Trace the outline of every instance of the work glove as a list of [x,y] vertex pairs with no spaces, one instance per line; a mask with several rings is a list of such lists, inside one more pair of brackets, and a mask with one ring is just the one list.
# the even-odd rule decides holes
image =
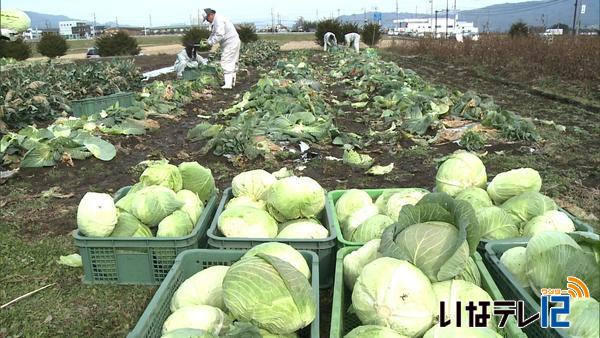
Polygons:
[[201,40],[199,44],[200,49],[201,48],[205,48],[210,47],[210,45],[207,40]]

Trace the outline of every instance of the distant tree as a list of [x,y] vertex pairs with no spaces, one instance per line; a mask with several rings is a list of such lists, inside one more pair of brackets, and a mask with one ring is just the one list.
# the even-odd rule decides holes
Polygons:
[[557,23],[549,27],[551,29],[561,29],[563,30],[563,34],[570,34],[571,30],[571,27],[566,24],[561,23]]
[[372,47],[376,45],[380,40],[383,34],[381,25],[377,23],[369,23],[362,26],[361,36],[361,40],[365,42],[368,45]]
[[327,32],[331,32],[335,34],[338,43],[343,43],[344,39],[344,34],[343,30],[342,23],[336,19],[327,19],[318,22],[317,25],[315,35],[316,41],[320,46],[324,46],[324,36]]
[[96,47],[100,56],[121,56],[138,55],[141,50],[139,47],[136,39],[130,36],[124,31],[118,31],[117,33],[110,35],[103,35],[96,39]]
[[31,47],[22,39],[18,39],[14,41],[10,41],[2,39],[0,42],[0,57],[7,58],[12,58],[18,60],[23,60],[27,59],[31,56],[32,52],[31,51]]
[[52,58],[60,57],[65,55],[68,49],[68,45],[66,39],[60,35],[52,34],[47,34],[42,36],[38,44],[37,45],[37,49],[39,53],[47,57]]
[[525,22],[521,21],[516,21],[518,22],[513,23],[510,28],[509,31],[509,35],[512,37],[521,37],[528,36],[529,34],[529,28]]
[[246,43],[256,41],[258,40],[258,36],[256,32],[256,26],[252,23],[244,23],[237,26],[236,29],[238,33],[240,39],[242,43]]
[[[210,36],[210,31],[205,28],[194,27],[189,30],[185,32],[181,39],[182,45],[191,44],[199,44],[200,41],[206,39]],[[197,51],[206,51],[210,50],[210,45],[205,47],[199,47]]]

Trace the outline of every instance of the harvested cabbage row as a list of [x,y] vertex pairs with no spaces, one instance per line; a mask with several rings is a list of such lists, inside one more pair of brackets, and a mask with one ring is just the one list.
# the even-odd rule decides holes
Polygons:
[[158,161],[150,164],[141,175],[138,183],[132,186],[124,187],[117,191],[114,198],[107,194],[91,192],[86,193],[80,202],[77,214],[77,222],[79,231],[85,236],[92,237],[158,237],[167,238],[188,236],[192,232],[198,221],[204,208],[204,203],[211,197],[215,190],[214,179],[210,170],[195,162],[182,163],[178,167],[163,161]]
[[287,244],[272,242],[259,245],[250,250],[237,262],[230,266],[212,266],[197,273],[183,282],[175,292],[171,300],[171,314],[163,324],[163,338],[174,337],[215,337],[220,336],[243,337],[297,337],[296,332],[310,325],[316,318],[317,301],[311,293],[310,277],[311,273],[308,265],[302,254]]
[[254,170],[238,174],[232,181],[232,190],[234,197],[228,203],[218,219],[218,230],[227,237],[248,238],[308,239],[322,239],[329,237],[329,231],[317,220],[325,207],[325,192],[318,182],[308,177],[289,176],[278,179],[275,175],[262,170]]

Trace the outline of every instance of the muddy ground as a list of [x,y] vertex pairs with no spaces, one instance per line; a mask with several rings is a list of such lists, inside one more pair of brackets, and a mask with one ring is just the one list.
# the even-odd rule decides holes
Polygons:
[[[227,187],[232,177],[242,171],[257,168],[276,170],[285,166],[316,179],[327,189],[395,187],[417,187],[431,188],[434,184],[437,159],[458,149],[454,143],[433,147],[417,146],[409,140],[402,140],[397,147],[374,146],[364,149],[381,165],[395,162],[395,170],[384,176],[374,177],[351,169],[337,161],[324,160],[325,156],[342,157],[342,148],[330,145],[312,145],[310,160],[305,163],[294,160],[261,160],[233,163],[222,157],[201,154],[202,143],[189,142],[185,137],[188,130],[201,121],[198,115],[207,115],[228,107],[261,76],[255,69],[238,77],[238,86],[232,91],[215,90],[212,98],[194,102],[185,107],[185,114],[174,120],[160,119],[160,130],[138,137],[119,137],[110,139],[117,147],[117,157],[108,163],[93,159],[75,162],[74,168],[63,165],[44,169],[23,169],[17,177],[0,186],[0,268],[4,276],[0,278],[0,303],[4,303],[41,286],[52,283],[57,284],[0,312],[0,336],[84,336],[95,337],[124,336],[132,329],[154,292],[155,288],[118,286],[90,286],[81,284],[81,270],[56,265],[57,256],[75,252],[70,233],[76,226],[75,214],[79,200],[87,191],[112,192],[135,181],[140,174],[131,168],[142,160],[165,158],[176,164],[185,161],[196,161],[211,168],[220,189]],[[534,143],[494,141],[486,149],[487,155],[483,157],[491,177],[500,172],[523,166],[539,169],[544,180],[544,191],[570,211],[593,222],[600,213],[600,145],[598,141],[600,122],[598,114],[541,97],[534,96],[478,77],[468,70],[414,58],[386,55],[404,67],[411,68],[429,80],[462,90],[473,89],[481,93],[493,95],[498,103],[525,116],[552,120],[567,127],[567,132],[559,132],[554,127],[539,125],[545,141]],[[336,117],[335,123],[340,130],[361,133],[366,125],[359,111]],[[174,55],[137,58],[138,63],[144,71],[172,64]],[[322,290],[321,319],[322,337],[328,337],[331,290]],[[331,87],[331,95],[342,96],[342,88]],[[46,194],[51,189],[58,193]]]

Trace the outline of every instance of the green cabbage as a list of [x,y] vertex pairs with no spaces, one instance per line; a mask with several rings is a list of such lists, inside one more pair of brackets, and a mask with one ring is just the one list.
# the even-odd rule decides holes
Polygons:
[[223,297],[222,283],[225,275],[229,268],[228,266],[221,266],[215,265],[202,270],[193,275],[184,281],[175,292],[171,300],[170,308],[173,313],[181,308],[198,305],[207,305],[215,307],[227,312],[227,310],[224,304]]
[[557,209],[557,205],[552,199],[537,192],[530,191],[511,198],[502,204],[501,208],[508,212],[513,217],[514,223],[520,226],[537,216],[541,215],[548,211]]
[[358,227],[372,217],[379,214],[379,210],[377,206],[373,204],[369,204],[361,208],[355,210],[350,216],[345,224],[341,224],[341,228],[343,237],[347,239],[351,239],[354,233]]
[[245,196],[250,198],[253,200],[258,201],[266,199],[266,195],[269,189],[278,179],[270,173],[269,173],[264,170],[260,169],[244,172],[243,172],[234,177],[232,181],[232,192],[235,197]]
[[354,242],[365,243],[373,239],[381,238],[383,231],[390,225],[394,223],[394,220],[389,217],[385,215],[376,215],[369,218],[359,226],[353,233],[350,240]]
[[281,224],[279,227],[280,231],[276,237],[278,238],[297,239],[323,239],[329,237],[329,231],[322,225],[316,221],[312,219],[301,219],[297,220],[291,221]]
[[[451,326],[455,326],[457,323],[457,318],[460,317],[464,326],[468,322],[469,315],[465,307],[470,301],[477,303],[482,301],[493,302],[493,300],[487,292],[475,284],[462,280],[452,280],[435,283],[433,283],[433,288],[436,298],[436,304],[438,304],[438,309],[443,300],[445,303],[445,320],[451,320]],[[495,329],[496,323],[493,317],[488,322],[488,328]],[[457,314],[456,303],[460,301],[464,305],[461,308],[461,314]],[[441,321],[439,311],[436,310],[438,321]]]
[[363,324],[387,326],[401,334],[411,337],[422,335],[432,324],[439,305],[437,304],[431,283],[427,277],[418,268],[406,261],[387,257],[383,257],[375,260],[364,267],[354,286],[352,294],[352,307]]
[[31,25],[31,21],[28,15],[22,11],[17,9],[2,9],[0,12],[0,28],[5,29],[11,30],[18,33],[26,31]]
[[367,169],[371,167],[374,163],[374,159],[370,156],[365,154],[361,154],[353,150],[345,149],[343,156],[343,163],[356,168],[363,169]]
[[112,197],[107,194],[89,192],[84,195],[79,204],[77,212],[77,223],[79,231],[84,235],[90,237],[107,237],[113,232],[118,220],[118,212]]
[[311,273],[308,265],[301,253],[288,244],[276,242],[269,242],[258,245],[247,251],[242,258],[243,259],[250,257],[253,257],[260,253],[276,257],[290,264],[304,275],[309,280]]
[[[163,219],[182,207],[183,203],[177,197],[176,193],[166,187],[160,186],[149,186],[132,195],[131,206],[131,213],[143,223],[151,227],[157,226]],[[123,200],[128,198],[130,194],[128,194]]]
[[177,192],[177,196],[183,204],[181,210],[187,213],[193,225],[197,223],[202,213],[204,207],[202,202],[196,193],[184,189]]
[[457,275],[454,279],[457,280],[463,280],[469,282],[478,286],[481,286],[481,275],[479,269],[476,264],[472,257],[469,257],[466,267],[462,271],[461,273]]
[[539,192],[542,185],[542,180],[539,174],[536,170],[529,168],[520,168],[501,173],[494,177],[494,178],[487,187],[487,191],[492,200],[497,204],[501,204],[512,197],[517,196],[527,191]]
[[527,278],[526,253],[526,248],[518,246],[510,249],[504,252],[501,257],[500,261],[515,278],[521,287],[525,288],[529,287],[529,283]]
[[181,308],[172,313],[166,320],[163,325],[162,333],[165,334],[180,329],[196,329],[203,330],[214,335],[220,335],[220,333],[225,331],[231,323],[230,319],[223,311],[218,308],[206,305],[195,305]]
[[325,204],[325,190],[314,179],[307,177],[300,177],[292,176],[276,181],[270,188],[267,195],[267,208],[269,212],[276,219],[281,222],[302,218],[315,218],[323,211]]
[[519,229],[514,222],[514,219],[504,210],[495,206],[487,207],[476,210],[475,214],[479,224],[483,232],[482,237],[483,239],[492,240],[499,240],[520,237]]
[[489,207],[493,206],[493,203],[488,194],[485,190],[477,187],[472,187],[464,190],[458,193],[455,197],[456,200],[462,200],[468,202],[473,208],[477,212],[478,209]]
[[541,232],[549,231],[572,232],[576,230],[573,222],[567,214],[556,210],[550,210],[539,216],[534,217],[526,223],[523,229],[523,236],[530,237]]
[[421,199],[421,198],[429,193],[427,190],[418,188],[407,188],[405,189],[400,189],[396,192],[390,196],[386,204],[385,214],[392,218],[393,220],[397,220],[400,212],[403,206],[408,205],[414,205],[418,203]]
[[567,337],[590,338],[600,337],[600,307],[598,301],[593,298],[572,298],[570,305],[570,313],[567,315],[559,315],[559,321],[570,320],[570,327],[567,329],[556,329]]
[[270,214],[263,210],[249,207],[233,207],[222,212],[218,219],[218,228],[221,233],[227,237],[260,238],[272,238],[276,237],[278,230],[277,223]]
[[113,237],[152,237],[152,233],[150,229],[136,218],[136,217],[125,211],[120,211],[118,217],[118,221],[113,231],[110,236]]
[[225,304],[234,318],[240,321],[251,323],[274,334],[289,334],[297,331],[307,326],[316,318],[317,300],[313,298],[310,284],[306,277],[290,264],[274,256],[259,253],[255,256],[243,259],[233,264],[225,276],[223,283],[224,298]]
[[170,215],[164,218],[158,225],[157,237],[183,237],[188,235],[193,231],[194,225],[191,221],[188,214],[185,211],[177,210]]
[[381,239],[375,239],[366,243],[361,247],[345,256],[343,260],[343,273],[344,285],[351,290],[353,289],[356,281],[365,266],[376,259],[382,257],[378,250],[380,245]]
[[150,166],[144,171],[140,177],[140,183],[146,186],[158,185],[166,187],[176,192],[182,189],[182,177],[177,167],[173,165],[164,163]]
[[235,197],[229,200],[225,207],[225,209],[241,206],[252,207],[258,209],[265,210],[266,212],[266,203],[262,200],[257,201],[252,199],[251,197],[245,196],[238,196],[240,197]]
[[372,200],[368,193],[362,190],[356,189],[352,189],[347,191],[342,195],[340,196],[335,205],[337,218],[340,224],[345,224],[352,213],[359,209],[368,205],[372,204]]
[[485,188],[487,181],[486,169],[482,161],[475,155],[471,153],[462,151],[457,151],[446,159],[439,167],[436,176],[436,192],[444,192],[452,196],[454,196],[463,190],[472,187],[476,187]]
[[363,325],[355,328],[346,335],[345,334],[344,338],[406,338],[406,336],[401,335],[395,331],[391,329],[384,326],[372,325]]
[[215,190],[215,182],[211,170],[202,166],[196,162],[184,162],[179,165],[178,168],[182,178],[182,185],[183,189],[189,190],[197,194],[200,199],[204,202],[209,200],[212,196]]

